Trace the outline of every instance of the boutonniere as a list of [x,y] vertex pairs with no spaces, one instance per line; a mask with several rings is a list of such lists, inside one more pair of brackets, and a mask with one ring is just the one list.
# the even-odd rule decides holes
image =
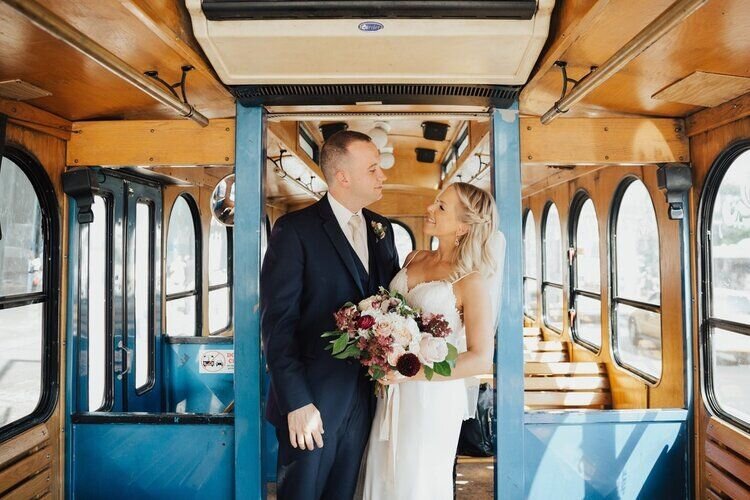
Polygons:
[[375,235],[376,235],[377,239],[380,240],[384,238],[386,234],[387,229],[382,223],[374,221],[371,221],[371,226]]

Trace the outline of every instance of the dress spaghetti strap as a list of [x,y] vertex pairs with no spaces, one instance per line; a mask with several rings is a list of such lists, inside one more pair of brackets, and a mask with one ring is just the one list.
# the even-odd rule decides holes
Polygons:
[[471,272],[466,274],[462,276],[451,282],[452,285],[454,285],[461,280],[470,275],[479,272],[477,271],[473,271]]
[[417,250],[408,261],[405,262],[404,267],[404,268],[408,267],[408,266],[414,259],[422,250]]

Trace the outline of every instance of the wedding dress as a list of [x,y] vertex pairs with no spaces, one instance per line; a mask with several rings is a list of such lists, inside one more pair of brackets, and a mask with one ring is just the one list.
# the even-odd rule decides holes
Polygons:
[[[465,418],[469,418],[466,381],[459,379],[446,381],[413,381],[390,385],[387,398],[379,398],[368,445],[362,494],[365,500],[453,500],[453,470],[457,445],[462,422]],[[405,267],[391,280],[390,289],[403,295],[411,306],[426,312],[444,315],[452,330],[447,340],[458,348],[459,353],[466,351],[466,341],[463,323],[457,307],[453,286],[460,278],[454,282],[442,280],[423,282],[408,290],[407,267]]]

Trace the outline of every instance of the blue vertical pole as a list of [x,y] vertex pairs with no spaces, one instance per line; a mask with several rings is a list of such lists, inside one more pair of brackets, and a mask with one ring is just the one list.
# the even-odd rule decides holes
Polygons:
[[492,126],[491,150],[493,170],[493,191],[499,211],[500,229],[506,237],[506,250],[500,322],[498,328],[496,354],[496,430],[497,442],[495,476],[495,499],[524,499],[524,398],[523,377],[522,242],[521,188],[519,120],[516,103],[510,110],[493,109],[491,114]]
[[234,260],[235,362],[234,388],[235,396],[235,481],[234,490],[236,499],[265,499],[265,484],[262,466],[262,421],[261,403],[263,367],[261,362],[259,297],[260,249],[263,207],[263,175],[266,158],[265,147],[265,113],[262,107],[244,107],[238,104],[236,112],[235,161],[235,195]]

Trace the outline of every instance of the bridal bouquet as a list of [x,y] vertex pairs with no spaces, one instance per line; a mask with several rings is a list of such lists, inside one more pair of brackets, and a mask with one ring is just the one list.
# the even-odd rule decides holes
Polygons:
[[407,378],[416,375],[423,366],[428,381],[436,373],[449,376],[459,353],[455,346],[445,340],[452,330],[443,315],[424,313],[409,306],[402,295],[390,292],[381,286],[378,294],[366,298],[357,304],[347,303],[334,314],[337,327],[336,331],[326,332],[321,336],[333,338],[327,347],[337,359],[357,358],[367,368],[372,380],[378,380],[395,370]]

